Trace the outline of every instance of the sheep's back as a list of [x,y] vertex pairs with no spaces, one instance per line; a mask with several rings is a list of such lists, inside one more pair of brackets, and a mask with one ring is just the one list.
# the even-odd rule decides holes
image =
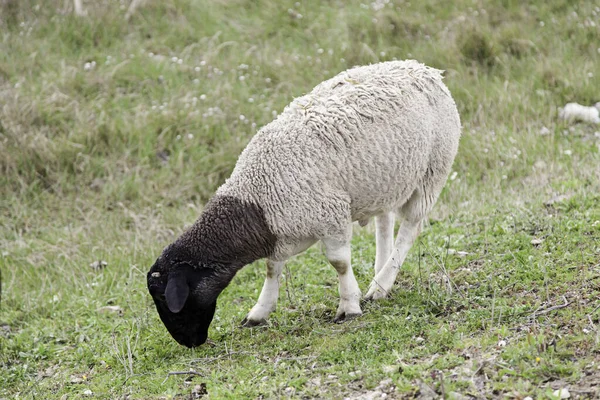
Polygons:
[[457,149],[460,132],[460,123],[454,102],[441,79],[441,72],[413,61],[384,63],[354,68],[320,84],[310,93],[294,100],[277,119],[266,126],[254,137],[242,154],[231,177],[220,191],[260,203],[276,225],[283,221],[295,220],[278,229],[288,232],[296,230],[315,230],[314,221],[322,227],[320,234],[326,235],[330,225],[334,225],[349,215],[354,220],[366,218],[401,205],[423,180],[428,169],[447,175]]

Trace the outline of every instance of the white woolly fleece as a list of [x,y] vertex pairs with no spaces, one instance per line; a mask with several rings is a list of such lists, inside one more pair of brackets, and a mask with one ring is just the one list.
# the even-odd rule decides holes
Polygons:
[[263,127],[250,142],[241,155],[231,176],[217,191],[217,196],[230,196],[261,206],[271,231],[277,236],[276,252],[271,259],[285,259],[304,250],[318,239],[346,234],[348,224],[357,220],[363,221],[386,212],[399,210],[416,190],[427,200],[418,209],[407,210],[415,215],[403,215],[410,219],[422,218],[434,204],[446,180],[458,148],[461,128],[459,116],[454,102],[442,79],[442,72],[412,60],[387,62],[352,68],[318,85],[309,94],[295,99],[276,120]]

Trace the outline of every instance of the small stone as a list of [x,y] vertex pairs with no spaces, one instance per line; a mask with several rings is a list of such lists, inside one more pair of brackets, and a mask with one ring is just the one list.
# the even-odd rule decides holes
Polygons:
[[92,396],[93,394],[93,393],[90,389],[86,389],[83,393],[83,395],[88,396]]
[[507,344],[506,340],[500,340],[497,345],[499,347],[505,347]]
[[563,388],[561,389],[555,390],[553,393],[553,395],[561,399],[566,399],[571,397],[570,393],[567,388]]
[[530,243],[535,246],[539,246],[539,245],[544,242],[543,241],[542,239],[534,238],[536,239],[532,239]]
[[470,398],[457,392],[452,391],[454,392],[448,392],[448,399],[453,400],[467,400]]
[[98,312],[103,313],[115,313],[119,315],[122,315],[123,313],[123,309],[119,306],[105,306],[97,309]]

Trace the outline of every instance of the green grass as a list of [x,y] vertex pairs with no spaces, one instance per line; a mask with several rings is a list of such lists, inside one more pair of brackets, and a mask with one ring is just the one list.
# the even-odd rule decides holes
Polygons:
[[[600,101],[600,4],[596,1],[391,1],[380,10],[369,2],[148,0],[126,23],[124,17],[129,2],[84,2],[88,17],[74,17],[69,1],[0,0],[0,267],[3,277],[0,310],[0,398],[143,398],[318,398],[358,398],[382,391],[392,398],[463,395],[472,398],[554,398],[555,389],[568,388],[573,397],[594,398],[599,395],[600,368],[600,126],[566,123],[557,118],[557,108],[572,100],[587,105]],[[253,134],[294,98],[347,67],[396,58],[414,58],[446,71],[446,82],[457,102],[464,128],[454,171],[426,229],[411,251],[390,299],[363,305],[364,316],[343,324],[331,323],[338,300],[336,275],[317,246],[292,260],[286,270],[278,308],[267,327],[243,330],[238,325],[257,299],[265,273],[262,261],[243,269],[221,296],[207,344],[192,351],[178,345],[168,335],[145,288],[145,274],[162,249],[198,217],[203,204],[230,173],[238,155]],[[353,266],[363,292],[371,280],[374,257],[373,227],[357,228],[353,244]],[[89,264],[106,260],[106,268],[94,271]],[[108,305],[121,307],[121,312],[101,311]],[[193,369],[196,375],[166,375]]]

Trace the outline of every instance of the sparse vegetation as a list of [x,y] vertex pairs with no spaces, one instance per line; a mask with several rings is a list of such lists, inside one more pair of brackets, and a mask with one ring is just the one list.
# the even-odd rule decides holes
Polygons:
[[[358,398],[386,392],[389,398],[461,398],[558,398],[558,389],[568,389],[572,398],[597,398],[600,391],[600,347],[598,283],[600,269],[600,126],[582,124],[568,125],[557,118],[556,108],[571,100],[588,105],[600,100],[600,4],[596,1],[433,1],[317,2],[149,0],[125,23],[128,1],[84,1],[87,17],[73,16],[70,1],[0,0],[0,265],[3,281],[0,308],[0,398],[277,398]],[[336,275],[317,247],[294,260],[286,271],[279,307],[267,328],[241,329],[239,323],[256,300],[265,274],[262,262],[244,268],[223,294],[206,345],[192,351],[175,344],[163,326],[145,289],[145,273],[162,248],[198,216],[203,204],[230,172],[241,149],[257,129],[271,120],[290,100],[351,65],[411,57],[443,70],[463,118],[464,132],[453,173],[422,237],[412,250],[391,299],[363,306],[365,316],[342,325],[331,322],[338,301]],[[374,242],[372,227],[356,228],[353,257],[357,278],[364,292],[373,274]],[[166,375],[193,368],[195,375]]]

